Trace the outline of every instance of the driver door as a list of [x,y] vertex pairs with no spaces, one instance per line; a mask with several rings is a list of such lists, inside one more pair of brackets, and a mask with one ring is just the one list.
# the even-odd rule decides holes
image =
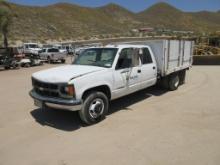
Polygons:
[[115,98],[116,98],[132,93],[140,89],[140,61],[138,56],[135,56],[135,49],[133,48],[126,48],[121,51],[116,67],[113,75],[114,81],[114,93],[113,91]]

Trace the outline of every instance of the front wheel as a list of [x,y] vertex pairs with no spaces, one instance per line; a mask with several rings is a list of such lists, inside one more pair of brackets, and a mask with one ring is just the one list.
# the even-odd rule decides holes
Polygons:
[[82,121],[87,124],[90,125],[97,123],[104,119],[107,114],[109,106],[109,101],[107,97],[104,93],[96,91],[92,92],[91,92],[86,96],[84,101],[82,110],[79,111],[79,115]]

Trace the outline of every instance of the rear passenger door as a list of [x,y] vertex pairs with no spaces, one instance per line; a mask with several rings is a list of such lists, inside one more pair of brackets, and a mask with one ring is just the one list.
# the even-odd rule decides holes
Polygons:
[[152,55],[149,50],[148,48],[142,48],[141,54],[139,54],[141,61],[141,72],[140,85],[142,89],[149,87],[156,84],[157,78],[157,71],[156,64],[153,60]]

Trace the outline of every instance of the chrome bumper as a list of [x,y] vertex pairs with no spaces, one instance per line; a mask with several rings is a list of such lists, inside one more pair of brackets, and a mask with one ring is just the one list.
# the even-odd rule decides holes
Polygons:
[[42,96],[38,94],[33,90],[32,91],[31,90],[29,94],[35,101],[36,102],[40,102],[41,104],[42,105],[37,104],[39,105],[34,104],[37,106],[41,108],[43,108],[46,104],[46,107],[48,107],[56,109],[61,109],[73,111],[77,111],[82,109],[82,101],[80,100],[69,100],[58,98],[51,98],[43,96]]

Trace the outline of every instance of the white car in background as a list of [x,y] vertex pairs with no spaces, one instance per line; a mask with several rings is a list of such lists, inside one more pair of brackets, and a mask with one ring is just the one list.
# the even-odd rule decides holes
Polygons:
[[58,50],[60,49],[54,48],[44,48],[40,53],[39,55],[41,60],[45,60],[49,62],[47,63],[51,63],[60,61],[61,63],[65,63],[66,59],[66,54],[64,53],[62,53]]
[[61,45],[60,45],[56,44],[58,45],[53,45],[53,49],[54,48],[60,49],[59,50],[60,53],[64,53],[67,54],[67,49]]
[[24,43],[23,46],[23,51],[25,55],[39,55],[39,52],[42,50],[37,43]]

